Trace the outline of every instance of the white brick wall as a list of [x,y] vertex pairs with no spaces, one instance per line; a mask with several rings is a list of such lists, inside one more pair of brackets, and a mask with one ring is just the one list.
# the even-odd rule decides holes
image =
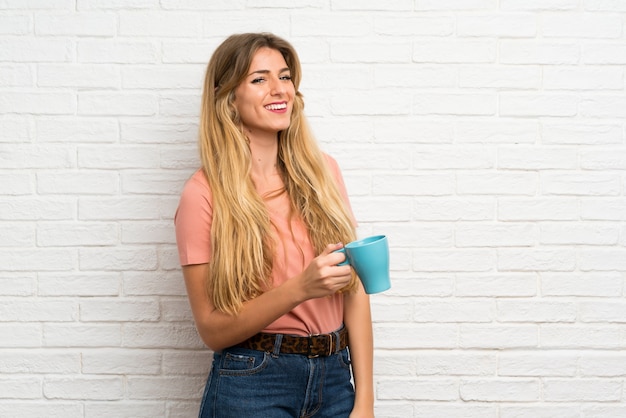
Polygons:
[[393,290],[372,298],[376,337],[376,412],[378,418],[614,418],[626,416],[626,140],[626,2],[619,0],[462,0],[326,1],[72,0],[0,0],[0,418],[195,417],[210,358],[194,331],[176,254],[172,218],[183,182],[197,166],[195,136],[203,71],[212,50],[230,32],[268,30],[288,38],[299,49],[304,68],[303,87],[308,115],[324,149],[339,159],[363,234],[384,233],[391,238]]

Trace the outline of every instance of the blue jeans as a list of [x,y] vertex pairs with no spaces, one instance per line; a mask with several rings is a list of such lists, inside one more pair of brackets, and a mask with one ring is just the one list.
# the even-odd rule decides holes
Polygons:
[[273,352],[269,353],[245,348],[229,348],[214,354],[212,368],[205,389],[199,413],[199,418],[301,418],[308,417],[331,418],[348,418],[354,403],[354,389],[351,382],[351,374],[348,348],[326,357],[309,358],[304,355],[279,353],[280,338],[278,339]]

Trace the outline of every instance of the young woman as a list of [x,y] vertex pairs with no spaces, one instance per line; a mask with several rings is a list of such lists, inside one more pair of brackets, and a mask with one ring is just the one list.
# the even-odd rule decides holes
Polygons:
[[338,165],[332,158],[320,151],[305,121],[302,96],[298,89],[302,71],[296,51],[288,42],[270,33],[232,35],[217,48],[208,65],[203,90],[199,142],[202,166],[185,184],[175,219],[177,243],[189,300],[199,335],[215,356],[200,408],[200,418],[373,417],[373,345],[369,299],[350,266],[337,266],[346,258],[336,250],[355,238],[355,223]]

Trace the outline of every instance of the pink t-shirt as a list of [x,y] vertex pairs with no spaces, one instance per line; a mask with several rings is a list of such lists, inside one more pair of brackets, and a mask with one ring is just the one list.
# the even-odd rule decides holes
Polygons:
[[[176,236],[181,266],[208,263],[211,257],[210,234],[212,219],[212,194],[203,172],[198,169],[184,186],[175,218]],[[273,225],[279,238],[276,247],[272,277],[274,287],[301,273],[316,255],[310,241],[305,224],[297,217],[291,220],[291,230],[289,226],[289,203],[287,194],[283,193],[265,201]],[[343,297],[339,293],[334,296],[307,300],[269,325],[263,332],[306,335],[331,332],[339,328],[343,320]],[[338,165],[332,157],[326,155],[327,161],[354,222],[344,182]]]

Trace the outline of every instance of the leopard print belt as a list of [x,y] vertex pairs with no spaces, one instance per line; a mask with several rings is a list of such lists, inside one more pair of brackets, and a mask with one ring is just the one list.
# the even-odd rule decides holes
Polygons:
[[[312,358],[331,355],[346,348],[348,344],[348,332],[344,326],[338,332],[334,333],[305,336],[298,336],[283,334],[279,352],[285,354],[300,354]],[[234,346],[261,351],[270,352],[274,351],[277,334],[267,333],[259,333]]]

